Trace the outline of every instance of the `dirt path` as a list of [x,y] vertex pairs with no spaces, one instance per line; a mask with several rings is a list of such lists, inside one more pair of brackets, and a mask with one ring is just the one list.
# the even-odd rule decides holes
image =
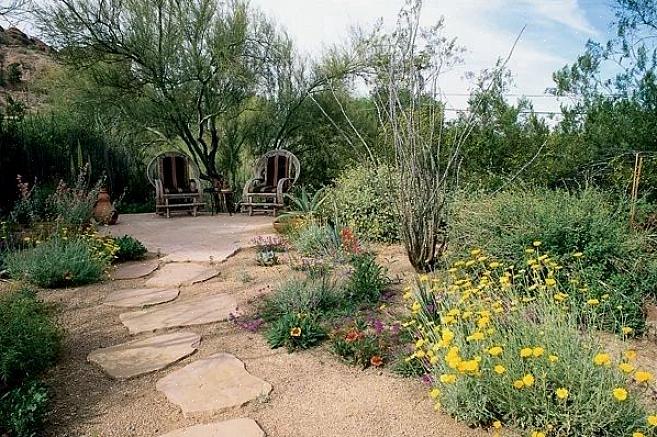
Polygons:
[[[41,296],[47,301],[57,304],[60,322],[67,332],[64,354],[61,361],[48,378],[55,391],[54,408],[48,429],[49,436],[157,436],[182,427],[242,417],[255,419],[269,437],[293,437],[470,436],[487,435],[482,431],[456,424],[450,417],[435,413],[422,382],[402,378],[385,371],[370,370],[362,371],[346,365],[324,348],[291,354],[283,350],[270,350],[260,333],[250,333],[228,322],[192,327],[192,331],[202,335],[202,342],[196,353],[164,370],[126,381],[114,381],[85,359],[91,351],[149,335],[130,336],[117,317],[126,310],[101,304],[105,296],[113,290],[128,286],[143,287],[145,280],[112,282],[75,289],[43,292]],[[220,414],[208,414],[186,417],[155,388],[156,382],[162,377],[199,359],[218,353],[229,352],[244,362],[249,373],[270,383],[274,388],[267,400],[254,402]],[[200,296],[227,292],[235,296],[241,309],[250,308],[257,299],[290,274],[288,267],[263,268],[255,266],[253,250],[244,250],[219,266],[220,276],[205,283],[183,288],[178,299],[182,301]],[[397,262],[391,269],[403,271]],[[158,334],[176,330],[158,330]]]

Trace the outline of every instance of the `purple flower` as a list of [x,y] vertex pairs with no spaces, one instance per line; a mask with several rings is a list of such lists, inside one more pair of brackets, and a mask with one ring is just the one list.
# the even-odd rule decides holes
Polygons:
[[431,385],[434,383],[433,378],[430,374],[426,374],[426,373],[422,375],[421,380],[424,384]]
[[383,331],[384,329],[384,325],[382,321],[378,319],[376,319],[372,321],[372,326],[376,334],[376,335],[380,335]]

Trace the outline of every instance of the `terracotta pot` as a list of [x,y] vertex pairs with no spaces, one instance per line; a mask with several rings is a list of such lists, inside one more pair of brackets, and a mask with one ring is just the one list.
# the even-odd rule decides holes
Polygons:
[[273,225],[276,232],[280,234],[285,234],[289,233],[293,229],[299,227],[303,221],[303,219],[299,217],[288,216],[284,216],[274,220]]
[[98,195],[97,201],[94,207],[93,214],[94,217],[99,223],[111,225],[115,224],[118,218],[118,214],[114,208],[111,202],[109,194],[106,189],[101,189]]

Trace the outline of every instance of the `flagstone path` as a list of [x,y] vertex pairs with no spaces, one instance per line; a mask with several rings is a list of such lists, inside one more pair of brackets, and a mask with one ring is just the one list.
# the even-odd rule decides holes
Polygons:
[[148,260],[122,263],[113,270],[110,275],[113,280],[124,280],[144,278],[156,270],[159,266],[159,259],[150,259]]
[[247,372],[242,361],[227,353],[219,353],[204,359],[199,360],[160,379],[156,385],[157,390],[163,392],[171,402],[179,406],[185,416],[195,413],[210,412],[220,412],[229,408],[238,407],[257,399],[265,399],[273,388],[269,383],[251,375]]
[[169,365],[178,361],[194,353],[200,345],[201,336],[192,332],[177,332],[143,339],[131,341],[123,344],[97,350],[88,355],[88,361],[98,365],[110,376],[116,379],[127,379],[163,369]]
[[104,304],[110,306],[128,308],[137,308],[170,302],[177,298],[179,294],[179,288],[141,288],[139,289],[127,289],[119,290],[108,295],[104,300]]
[[138,311],[120,314],[120,320],[129,330],[131,334],[135,334],[163,329],[207,324],[227,320],[231,313],[236,313],[237,309],[236,299],[227,294],[220,294],[213,296],[202,296],[190,300],[170,303]]
[[265,433],[253,419],[240,418],[218,423],[203,425],[198,425],[174,431],[166,434],[160,437],[265,437]]

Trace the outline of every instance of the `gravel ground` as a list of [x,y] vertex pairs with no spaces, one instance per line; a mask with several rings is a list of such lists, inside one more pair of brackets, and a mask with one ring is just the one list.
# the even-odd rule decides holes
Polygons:
[[[185,426],[247,416],[257,421],[269,437],[282,437],[483,436],[489,433],[458,424],[448,416],[436,413],[423,385],[418,381],[399,377],[386,370],[360,370],[342,363],[324,347],[304,352],[289,354],[284,350],[270,350],[261,335],[245,331],[229,322],[186,328],[202,335],[202,344],[195,354],[162,371],[127,381],[113,381],[85,360],[92,350],[151,335],[130,336],[117,317],[124,310],[103,305],[102,300],[110,291],[131,286],[142,287],[145,279],[107,283],[73,289],[42,292],[40,296],[56,305],[60,323],[67,332],[63,356],[58,365],[47,377],[55,392],[54,409],[49,419],[47,436],[155,436]],[[244,362],[248,371],[272,384],[274,388],[269,398],[220,414],[186,417],[155,388],[156,381],[175,369],[218,352],[232,353]],[[285,266],[262,268],[255,265],[253,250],[245,250],[218,266],[220,276],[208,282],[183,289],[178,300],[185,300],[197,295],[229,292],[236,296],[242,311],[249,312],[260,297],[271,291],[271,287],[290,276],[291,270]],[[392,276],[404,277],[410,269],[403,263],[400,248],[387,248],[380,257],[389,265]]]

